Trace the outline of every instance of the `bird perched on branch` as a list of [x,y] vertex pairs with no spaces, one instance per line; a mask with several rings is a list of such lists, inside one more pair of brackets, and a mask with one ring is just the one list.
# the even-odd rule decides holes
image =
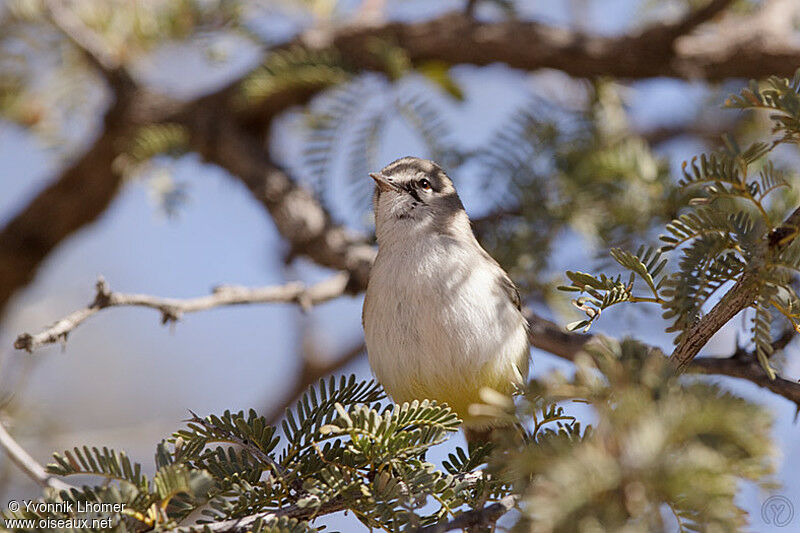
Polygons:
[[467,214],[450,178],[435,162],[406,156],[371,175],[376,184],[373,197],[378,253],[370,275],[362,316],[369,361],[373,372],[396,403],[427,399],[446,403],[462,418],[468,442],[484,441],[497,421],[470,413],[470,405],[481,402],[480,390],[486,386],[507,395],[523,384],[528,372],[529,356],[528,325],[521,312],[519,293],[506,273],[480,245],[474,235]]

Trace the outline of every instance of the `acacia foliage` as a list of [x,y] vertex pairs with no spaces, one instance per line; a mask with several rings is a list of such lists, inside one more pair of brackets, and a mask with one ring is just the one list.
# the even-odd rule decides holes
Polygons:
[[[684,163],[678,186],[688,200],[681,214],[664,226],[660,247],[642,245],[635,253],[618,247],[611,250],[611,256],[627,275],[590,274],[578,271],[567,271],[570,284],[559,288],[582,294],[573,302],[587,317],[570,325],[572,329],[589,328],[607,308],[625,302],[647,302],[661,305],[664,319],[672,323],[665,331],[675,332],[674,343],[680,343],[688,330],[704,312],[704,306],[746,275],[753,279],[756,290],[751,304],[751,344],[761,366],[772,380],[776,374],[770,359],[773,354],[773,330],[778,329],[775,319],[783,317],[791,330],[800,331],[800,298],[797,292],[797,274],[800,270],[800,245],[795,237],[800,230],[790,218],[796,207],[785,204],[777,192],[791,188],[789,174],[768,158],[779,145],[797,144],[800,139],[800,74],[800,70],[793,80],[771,77],[762,86],[755,82],[726,101],[726,107],[746,110],[767,109],[775,138],[769,141],[759,140],[744,148],[728,137],[725,150],[703,154]],[[668,258],[678,263],[670,268]]]
[[[68,491],[46,490],[40,502],[74,504],[67,510],[44,506],[38,511],[5,511],[2,518],[55,519],[82,518],[77,502],[125,503],[124,511],[115,514],[116,531],[205,531],[303,532],[320,530],[322,516],[347,509],[370,529],[408,531],[443,522],[511,495],[517,498],[519,512],[509,517],[519,531],[572,531],[591,525],[610,531],[654,531],[676,521],[689,531],[710,528],[734,530],[746,523],[746,515],[734,502],[739,482],[750,479],[768,487],[774,452],[769,435],[772,420],[763,409],[709,384],[680,382],[664,357],[631,340],[620,343],[596,342],[577,363],[577,372],[570,380],[556,373],[531,382],[521,402],[487,393],[484,413],[521,420],[521,428],[499,432],[496,444],[467,451],[459,447],[438,465],[425,458],[428,451],[452,437],[461,423],[447,406],[425,401],[399,405],[388,404],[379,385],[351,377],[322,381],[307,392],[278,428],[253,411],[190,418],[185,426],[157,446],[153,477],[121,451],[82,446],[55,456],[47,471],[63,477],[88,476],[94,481]],[[591,405],[593,425],[585,426],[564,408],[574,400]],[[670,508],[673,518],[665,519],[663,509]]]

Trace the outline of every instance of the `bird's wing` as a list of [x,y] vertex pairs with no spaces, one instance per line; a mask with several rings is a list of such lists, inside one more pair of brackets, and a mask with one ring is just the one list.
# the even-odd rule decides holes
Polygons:
[[478,246],[479,253],[494,266],[498,274],[498,282],[501,289],[505,292],[509,299],[515,306],[519,310],[521,311],[521,297],[517,288],[506,272],[500,265],[477,241],[475,241]]
[[521,310],[521,299],[520,294],[517,288],[513,282],[505,272],[501,270],[502,274],[500,277],[500,282],[501,286],[511,301],[515,306],[519,310]]

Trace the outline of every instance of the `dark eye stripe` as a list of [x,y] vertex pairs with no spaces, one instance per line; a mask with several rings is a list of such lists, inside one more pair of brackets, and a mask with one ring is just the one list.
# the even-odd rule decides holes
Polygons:
[[406,191],[417,201],[422,203],[422,201],[416,189],[413,184],[410,184],[405,187]]

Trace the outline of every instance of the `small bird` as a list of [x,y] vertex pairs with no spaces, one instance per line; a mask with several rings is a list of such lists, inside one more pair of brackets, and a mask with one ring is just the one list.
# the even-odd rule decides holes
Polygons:
[[508,395],[525,382],[528,373],[529,359],[528,325],[521,311],[519,293],[507,274],[480,245],[474,235],[468,216],[451,180],[440,166],[431,161],[414,157],[404,157],[389,164],[378,173],[370,174],[376,184],[373,200],[378,253],[372,268],[364,302],[362,318],[369,361],[374,374],[397,404],[423,398],[446,403],[462,418],[467,441],[474,443],[487,440],[496,421],[470,414],[469,405],[481,402],[480,391],[484,386]]

